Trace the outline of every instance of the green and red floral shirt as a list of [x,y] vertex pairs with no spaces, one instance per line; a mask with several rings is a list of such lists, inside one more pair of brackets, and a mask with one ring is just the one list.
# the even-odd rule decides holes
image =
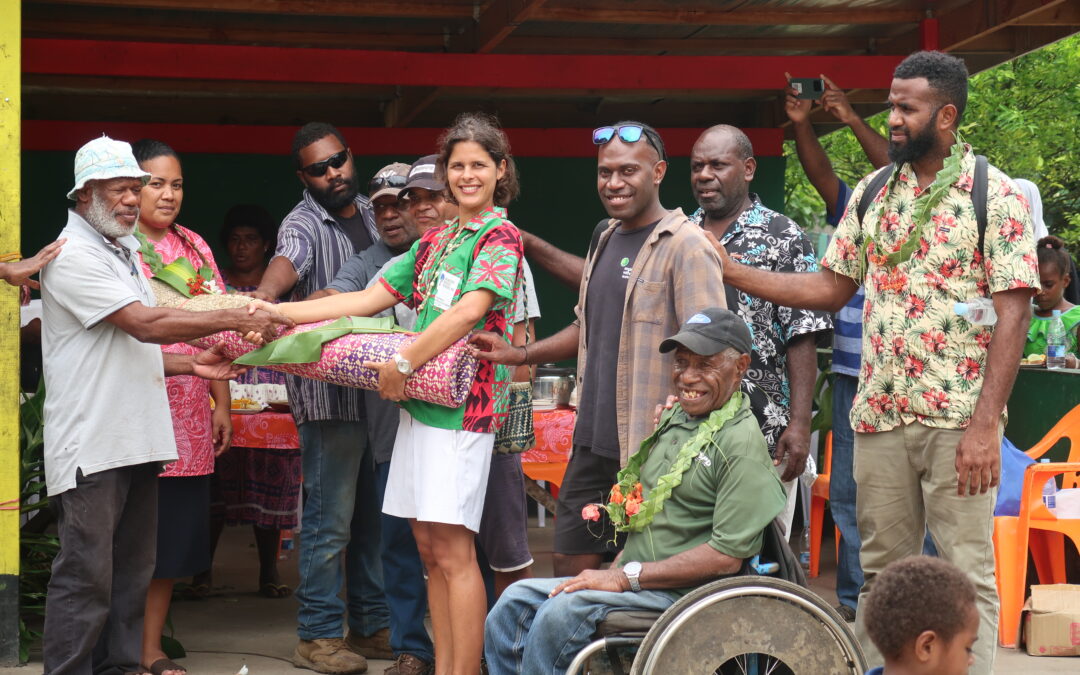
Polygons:
[[[930,215],[934,226],[909,259],[893,267],[878,263],[872,242],[868,245],[865,278],[861,278],[860,249],[868,233],[881,241],[886,254],[898,249],[918,225],[913,221],[913,201],[921,194],[914,171],[908,163],[900,167],[894,181],[876,196],[860,225],[856,208],[847,208],[821,265],[864,285],[862,368],[850,421],[857,432],[885,431],[917,421],[932,428],[961,429],[967,426],[982,388],[987,352],[993,333],[993,328],[973,325],[954,313],[953,303],[1010,289],[1038,287],[1039,281],[1032,229],[1026,203],[1012,180],[995,167],[990,167],[984,252],[978,252],[978,227],[972,200],[974,156],[969,146],[963,158],[960,176]],[[864,178],[857,186],[848,205],[858,204],[870,177]]]
[[[455,304],[465,293],[486,288],[496,295],[495,303],[474,328],[493,332],[507,339],[514,318],[515,296],[521,284],[521,263],[523,251],[519,230],[506,218],[505,209],[495,208],[463,223],[456,219],[443,227],[429,229],[398,262],[384,274],[380,281],[394,296],[419,313],[414,330],[421,333],[446,309]],[[501,425],[507,414],[510,368],[480,359],[476,378],[462,407],[453,409],[417,400],[407,400],[401,405],[418,421],[433,427],[493,434]]]

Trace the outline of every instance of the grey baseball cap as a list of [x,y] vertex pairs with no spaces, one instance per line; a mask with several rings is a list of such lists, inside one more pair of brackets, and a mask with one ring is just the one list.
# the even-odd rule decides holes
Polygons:
[[442,192],[446,187],[445,183],[435,179],[437,155],[432,154],[417,159],[408,170],[408,178],[402,192],[406,193],[412,188],[421,188],[436,192]]
[[719,353],[730,346],[743,354],[749,354],[752,349],[752,334],[745,321],[737,314],[727,309],[713,307],[702,310],[690,317],[682,326],[677,334],[666,339],[660,344],[659,351],[664,354],[681,346],[699,355],[710,356]]

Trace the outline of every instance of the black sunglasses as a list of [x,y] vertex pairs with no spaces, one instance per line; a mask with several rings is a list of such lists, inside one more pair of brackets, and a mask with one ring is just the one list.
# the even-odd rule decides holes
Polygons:
[[337,169],[343,166],[348,158],[349,149],[347,148],[324,160],[313,163],[301,168],[303,172],[312,177],[320,177],[326,174],[329,168]]
[[614,126],[605,126],[597,128],[593,131],[593,144],[600,146],[610,142],[617,135],[624,143],[636,143],[644,137],[647,143],[656,150],[662,159],[666,159],[665,153],[660,148],[643,126],[634,124]]
[[373,193],[385,187],[394,188],[403,188],[407,182],[407,176],[393,174],[388,176],[377,176],[370,181],[369,186],[369,194]]

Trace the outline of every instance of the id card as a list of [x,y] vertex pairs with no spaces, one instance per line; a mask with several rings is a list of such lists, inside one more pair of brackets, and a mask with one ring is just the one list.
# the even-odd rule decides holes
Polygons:
[[438,309],[444,311],[450,307],[462,280],[460,276],[444,271],[440,271],[436,287],[436,292],[434,298],[434,306]]

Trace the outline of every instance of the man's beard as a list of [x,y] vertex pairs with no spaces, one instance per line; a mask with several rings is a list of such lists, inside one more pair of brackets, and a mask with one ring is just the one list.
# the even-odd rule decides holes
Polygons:
[[[107,238],[114,239],[131,235],[137,226],[139,207],[125,207],[121,206],[114,210],[111,210],[99,193],[94,189],[91,193],[91,203],[85,215],[85,220],[98,232]],[[132,215],[136,216],[136,222],[129,226],[121,224],[117,219],[117,215]]]
[[[359,191],[359,183],[354,172],[352,176],[347,177],[343,176],[330,182],[325,189],[318,189],[308,184],[309,190],[316,202],[329,211],[334,212],[352,203]],[[343,192],[334,192],[334,188],[343,183],[348,186]]]
[[915,162],[923,158],[935,147],[937,140],[934,129],[939,109],[933,113],[927,124],[917,135],[909,136],[907,142],[901,146],[890,141],[888,155],[891,161],[898,165]]

